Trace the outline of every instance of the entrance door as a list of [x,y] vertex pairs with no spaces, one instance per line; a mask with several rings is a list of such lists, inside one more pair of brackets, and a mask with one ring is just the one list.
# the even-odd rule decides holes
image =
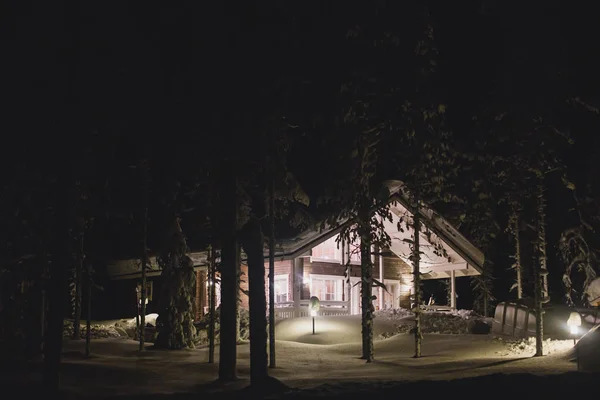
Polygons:
[[399,283],[386,281],[385,285],[387,289],[384,293],[383,300],[384,298],[383,305],[384,309],[392,309],[399,308]]

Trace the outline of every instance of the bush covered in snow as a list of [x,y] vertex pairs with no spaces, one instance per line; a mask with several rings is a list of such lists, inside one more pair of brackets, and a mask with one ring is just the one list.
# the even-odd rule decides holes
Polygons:
[[[92,324],[90,330],[92,339],[107,338],[113,338],[120,337],[123,335],[112,325]],[[63,338],[72,338],[74,334],[74,326],[72,321],[66,320],[63,326]],[[87,331],[86,325],[82,325],[80,331],[80,338],[85,338]]]
[[[485,318],[470,310],[456,310],[445,312],[423,310],[421,313],[421,325],[423,333],[456,334],[488,334],[490,331],[490,326],[486,322]],[[411,333],[415,327],[414,318],[414,313],[409,310],[400,308],[375,311],[376,318],[382,318],[396,322],[396,329],[397,333]]]

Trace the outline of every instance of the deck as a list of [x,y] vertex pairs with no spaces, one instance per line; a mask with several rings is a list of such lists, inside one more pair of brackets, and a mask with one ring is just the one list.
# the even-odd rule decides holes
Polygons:
[[[275,306],[275,315],[276,319],[284,319],[310,316],[309,305],[309,300],[300,300],[298,305],[294,302],[289,302],[277,303]],[[345,301],[320,301],[320,309],[317,315],[324,316],[333,316],[350,315],[349,302]]]

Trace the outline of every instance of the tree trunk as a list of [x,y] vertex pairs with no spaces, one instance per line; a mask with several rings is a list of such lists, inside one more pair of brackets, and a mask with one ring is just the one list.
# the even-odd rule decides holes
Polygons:
[[484,294],[483,300],[484,306],[483,304],[484,310],[484,317],[487,318],[489,317],[489,295],[487,291]]
[[236,274],[237,278],[236,283],[237,287],[236,291],[237,295],[237,302],[238,308],[237,306],[236,325],[236,343],[241,343],[241,314],[240,310],[241,304],[242,299],[241,298],[242,293],[241,290],[241,273],[242,275],[241,266],[241,247],[238,241],[236,251]]
[[422,338],[421,315],[421,292],[420,259],[420,232],[421,224],[419,210],[418,199],[414,208],[413,223],[414,233],[412,254],[411,257],[413,264],[414,288],[414,302],[415,324],[414,336],[415,342],[415,350],[414,357],[417,358],[421,357],[421,344]]
[[142,206],[142,212],[141,259],[141,275],[140,312],[139,346],[139,351],[144,352],[145,332],[145,328],[146,324],[145,320],[146,310],[147,286],[147,279],[146,275],[147,271],[147,263],[148,259],[147,254],[148,218],[148,172],[146,166],[142,166],[143,170]]
[[274,266],[275,254],[274,255],[275,247],[275,229],[274,206],[274,181],[271,180],[269,189],[270,205],[269,204],[270,214],[269,218],[270,220],[269,251],[269,356],[270,368],[276,368],[275,329],[275,270]]
[[237,281],[237,250],[238,246],[237,239],[237,199],[236,195],[237,181],[235,174],[230,170],[224,180],[225,190],[221,191],[223,195],[221,202],[223,208],[222,218],[223,228],[221,258],[221,296],[220,319],[220,342],[219,379],[229,381],[236,379],[236,360],[237,352],[236,324],[238,304]]
[[534,269],[536,322],[536,356],[543,356],[543,341],[544,337],[543,330],[543,314],[544,316],[543,304],[549,302],[548,286],[547,279],[548,272],[546,264],[547,264],[545,226],[545,208],[544,187],[541,183],[538,185],[537,204],[537,232],[538,236],[536,242],[537,265]]
[[76,254],[77,260],[75,264],[75,284],[74,307],[73,339],[77,340],[81,339],[81,320],[82,298],[82,280],[83,260],[84,256],[83,251],[83,233],[78,234],[77,256]]
[[546,225],[545,218],[545,212],[546,204],[544,192],[544,185],[539,183],[538,188],[538,256],[541,280],[541,300],[542,304],[547,304],[550,300],[548,286],[547,252],[546,249],[546,236],[545,229]]
[[214,363],[215,343],[215,333],[216,313],[215,300],[216,302],[215,289],[215,262],[216,258],[214,249],[210,244],[208,249],[209,255],[209,260],[207,277],[209,289],[209,324],[208,329],[209,351],[209,363]]
[[520,244],[519,221],[519,215],[515,211],[513,219],[514,228],[515,252],[515,267],[516,273],[517,295],[517,299],[522,299],[523,294],[522,285],[522,277],[521,254]]
[[[536,351],[535,356],[543,356],[543,320],[542,293],[542,289],[540,269],[538,265],[534,266],[534,300],[536,320],[536,330],[535,334],[536,340]],[[536,247],[540,247],[537,244]],[[538,251],[540,249],[535,249]]]
[[361,305],[362,311],[361,316],[362,350],[362,357],[368,364],[374,360],[373,333],[373,311],[374,313],[372,287],[373,289],[373,265],[371,259],[371,229],[368,211],[364,211],[359,217],[359,226],[361,263]]
[[70,187],[69,175],[67,171],[59,179],[58,193],[56,204],[56,214],[57,226],[53,251],[53,261],[50,271],[49,294],[48,327],[46,333],[44,352],[44,384],[47,394],[54,394],[58,392],[60,380],[60,366],[63,338],[65,308],[68,302],[68,272],[72,264],[71,239],[69,227]]
[[195,282],[193,270],[193,262],[186,254],[188,250],[186,241],[181,228],[179,217],[173,216],[171,228],[165,237],[165,245],[159,257],[162,268],[161,275],[163,279],[159,317],[157,324],[159,328],[154,347],[168,349],[179,349],[193,347],[193,310],[194,286]]
[[89,260],[86,265],[86,302],[87,306],[86,315],[86,333],[85,356],[89,359],[91,352],[91,316],[92,294],[93,283],[92,276],[92,269]]
[[40,340],[38,349],[40,354],[44,354],[45,343],[46,321],[46,305],[47,301],[46,296],[47,298],[46,282],[44,282],[44,286],[41,291],[41,295],[40,326]]
[[251,386],[256,387],[260,387],[265,384],[268,374],[267,337],[267,333],[265,283],[265,273],[263,249],[263,234],[259,223],[254,217],[245,225],[242,237],[244,249],[247,255],[248,261],[248,271],[250,318],[250,366]]

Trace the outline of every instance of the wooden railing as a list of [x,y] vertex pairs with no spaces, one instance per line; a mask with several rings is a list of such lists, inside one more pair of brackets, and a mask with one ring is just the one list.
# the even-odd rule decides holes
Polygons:
[[[310,312],[308,308],[309,300],[300,300],[299,305],[297,309],[295,302],[287,302],[277,303],[275,306],[275,317],[278,319],[285,319],[299,317],[305,317],[310,316]],[[319,316],[330,316],[349,315],[349,303],[345,301],[320,301],[320,309],[318,313]]]

